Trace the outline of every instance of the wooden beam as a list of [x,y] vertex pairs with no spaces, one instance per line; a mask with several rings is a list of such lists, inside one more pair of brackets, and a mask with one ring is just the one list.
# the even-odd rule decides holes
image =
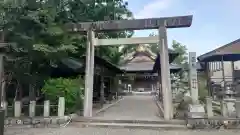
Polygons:
[[158,41],[158,37],[156,36],[152,36],[148,37],[139,37],[127,38],[123,38],[107,39],[95,39],[94,45],[96,46],[109,45],[121,45],[136,44],[144,44],[157,43]]
[[86,31],[90,29],[92,29],[95,31],[108,31],[127,30],[134,30],[153,29],[157,29],[161,24],[161,26],[165,25],[168,28],[175,28],[186,27],[190,27],[192,23],[192,20],[193,16],[191,15],[187,15],[189,16],[177,16],[173,17],[153,18],[144,19],[124,20],[116,20],[106,21],[90,22],[74,23],[70,23],[66,24],[66,29],[69,31],[75,32],[82,31]]

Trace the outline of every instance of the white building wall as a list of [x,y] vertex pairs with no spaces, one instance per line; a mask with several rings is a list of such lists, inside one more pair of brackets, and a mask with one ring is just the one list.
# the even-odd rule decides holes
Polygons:
[[[221,69],[223,69],[221,65],[221,62],[212,62],[211,64],[210,62],[210,66],[209,64],[211,71],[211,80],[215,82],[219,82],[223,81],[223,77],[222,74],[223,70]],[[224,68],[225,80],[228,81],[232,81],[232,69],[231,65],[232,66],[231,62],[224,62]],[[234,70],[239,70],[240,68],[240,61],[236,61],[235,63],[234,61]]]

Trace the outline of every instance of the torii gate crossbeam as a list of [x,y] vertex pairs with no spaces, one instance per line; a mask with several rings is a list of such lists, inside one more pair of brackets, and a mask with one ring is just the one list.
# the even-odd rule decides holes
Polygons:
[[99,39],[95,38],[94,41],[95,45],[94,43],[94,46],[106,46],[111,45],[109,46],[116,45],[122,45],[137,44],[147,44],[156,43],[158,42],[158,38],[157,36],[154,36],[150,37],[140,37],[126,38],[122,38],[106,39]]

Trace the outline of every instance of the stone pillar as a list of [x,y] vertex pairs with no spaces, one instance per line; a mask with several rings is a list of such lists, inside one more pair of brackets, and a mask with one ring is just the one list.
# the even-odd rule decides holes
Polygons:
[[235,103],[236,110],[236,114],[237,118],[240,118],[240,101],[238,100],[236,100]]
[[228,116],[227,105],[225,101],[221,101],[221,112],[223,117],[227,117]]
[[50,101],[49,100],[45,100],[44,103],[44,115],[43,113],[44,117],[49,117],[50,115]]
[[29,117],[34,117],[35,115],[36,105],[36,101],[30,101],[29,108]]
[[110,89],[109,90],[110,96],[109,94],[110,98],[110,101],[112,101],[112,94],[114,90],[114,81],[112,77],[109,77],[110,85]]
[[164,113],[164,118],[165,120],[169,120],[173,118],[173,112],[172,97],[171,82],[170,78],[169,57],[168,50],[167,35],[167,31],[164,23],[164,26],[160,26],[159,29],[159,41],[160,53],[160,57],[161,75],[161,81],[163,97]]
[[228,90],[226,88],[226,83],[225,72],[224,61],[222,59],[221,63],[222,69],[222,75],[223,79],[222,77],[223,81],[223,86],[224,90]]
[[22,111],[21,105],[21,101],[15,101],[14,104],[14,116],[16,117],[20,117],[21,115],[21,109]]
[[207,114],[208,118],[211,117],[215,116],[213,114],[212,100],[212,98],[210,97],[206,97],[206,104]]
[[190,84],[191,96],[193,103],[194,104],[198,104],[198,85],[197,74],[196,59],[196,52],[189,52],[189,78]]
[[87,43],[86,60],[85,78],[85,88],[84,105],[84,117],[92,117],[92,108],[93,90],[93,86],[94,68],[94,37],[94,32],[91,30],[89,30],[87,34]]
[[114,86],[115,98],[118,99],[119,83],[119,78],[120,77],[116,76],[114,78]]
[[58,104],[58,115],[59,117],[63,117],[65,112],[65,98],[63,97],[59,97]]

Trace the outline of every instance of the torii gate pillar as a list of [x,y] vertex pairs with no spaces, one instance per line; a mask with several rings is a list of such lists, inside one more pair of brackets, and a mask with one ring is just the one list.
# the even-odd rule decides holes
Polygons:
[[164,114],[164,118],[165,120],[169,120],[173,118],[173,110],[172,99],[172,95],[170,75],[169,60],[168,51],[167,34],[167,30],[165,26],[163,25],[164,26],[160,26],[158,30],[159,32],[159,42],[160,54],[160,58],[161,80],[162,93],[163,98]]
[[95,34],[93,30],[88,30],[87,33],[87,38],[86,55],[86,60],[85,77],[85,85],[84,108],[84,117],[92,117],[92,108],[93,90],[94,72],[94,42]]

